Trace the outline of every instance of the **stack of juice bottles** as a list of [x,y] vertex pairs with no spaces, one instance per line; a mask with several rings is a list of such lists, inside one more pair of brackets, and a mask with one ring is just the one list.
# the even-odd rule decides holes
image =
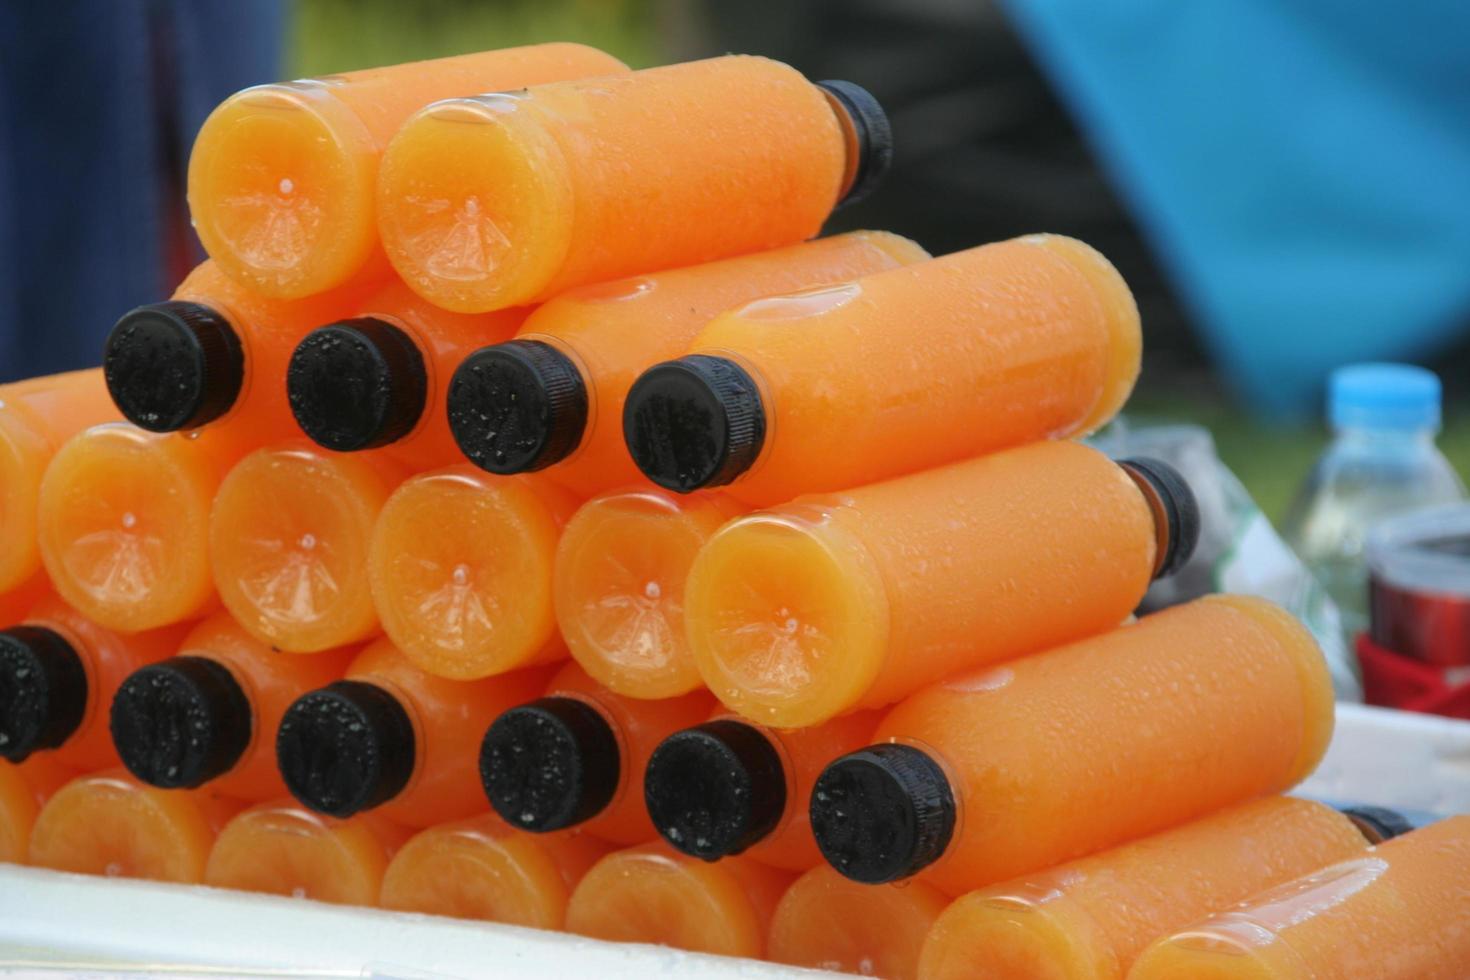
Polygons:
[[515,924],[894,977],[1464,977],[1470,965],[1470,817],[1413,829],[1397,814],[1283,796],[1316,766],[1332,733],[1331,685],[1310,633],[1268,602],[1220,595],[1133,621],[1148,583],[1184,564],[1200,531],[1194,497],[1176,471],[1153,459],[1111,459],[1078,440],[1120,412],[1138,375],[1142,330],[1130,291],[1107,260],[1079,240],[1039,234],[936,257],[881,230],[814,238],[833,209],[872,191],[892,159],[888,120],[866,90],[745,55],[637,71],[582,45],[547,44],[259,87],[231,96],[204,124],[189,164],[189,205],[210,258],[168,299],[126,313],[109,336],[101,369],[1,388],[0,757],[0,859],[77,872],[167,880]]

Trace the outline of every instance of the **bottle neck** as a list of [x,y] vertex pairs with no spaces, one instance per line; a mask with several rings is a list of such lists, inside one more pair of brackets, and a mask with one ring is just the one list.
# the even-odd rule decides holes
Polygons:
[[1333,433],[1334,441],[1340,445],[1369,451],[1400,450],[1407,448],[1426,449],[1434,446],[1438,430],[1433,427],[1409,428],[1384,428],[1357,426],[1348,426],[1335,429]]

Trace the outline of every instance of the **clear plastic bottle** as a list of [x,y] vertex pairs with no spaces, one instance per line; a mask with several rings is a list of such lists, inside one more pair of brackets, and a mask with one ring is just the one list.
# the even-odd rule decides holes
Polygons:
[[1441,385],[1431,371],[1409,365],[1372,363],[1347,366],[1334,372],[1329,382],[1328,415],[1334,437],[1300,490],[1285,520],[1283,534],[1338,605],[1349,642],[1368,625],[1367,569],[1364,552],[1366,537],[1376,523],[1393,515],[1466,498],[1463,482],[1434,443],[1441,421]]

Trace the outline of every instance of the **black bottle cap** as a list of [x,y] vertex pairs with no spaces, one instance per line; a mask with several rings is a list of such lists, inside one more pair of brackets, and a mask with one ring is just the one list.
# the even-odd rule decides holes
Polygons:
[[854,881],[877,884],[908,878],[941,857],[950,842],[956,822],[956,806],[950,785],[941,768],[920,749],[900,744],[876,744],[842,757],[829,764],[815,783],[810,803],[811,826],[821,852],[835,870]]
[[677,732],[665,739],[652,753],[644,777],[645,800],[650,817],[659,833],[674,847],[687,854],[709,861],[740,853],[769,835],[779,822],[787,804],[787,786],[781,758],[767,737],[751,726],[732,720],[719,720]]
[[1135,457],[1117,461],[1150,499],[1150,504],[1160,522],[1160,530],[1163,541],[1154,574],[1155,579],[1164,578],[1180,570],[1190,559],[1198,543],[1201,531],[1201,512],[1195,495],[1183,476],[1171,465],[1153,458]]
[[487,472],[507,475],[538,470],[562,460],[579,447],[588,419],[588,394],[585,381],[573,361],[550,344],[532,340],[514,340],[479,349],[467,357],[455,371],[446,396],[449,426],[459,447],[470,461]]
[[1415,825],[1406,816],[1395,810],[1373,806],[1353,806],[1341,808],[1341,812],[1350,819],[1370,843],[1378,844],[1410,832],[1415,829]]
[[766,431],[765,412],[757,386],[749,374],[731,360],[707,355],[691,355],[650,367],[635,381],[626,398],[623,420],[625,441],[634,461],[646,476],[661,487],[682,493],[730,483],[753,464],[761,451]]
[[226,413],[235,403],[243,386],[245,358],[241,342],[230,322],[214,308],[194,302],[170,301],[140,306],[124,315],[113,328],[106,341],[103,360],[104,376],[112,399],[123,416],[141,428],[159,433],[201,427]]
[[253,726],[253,712],[247,697],[228,669],[214,661],[203,657],[181,656],[135,670],[120,686],[113,698],[110,719],[111,736],[122,762],[132,774],[145,783],[165,789],[194,788],[229,771],[237,763],[249,745]]
[[599,711],[577,699],[552,696],[513,708],[499,716],[486,731],[479,758],[481,779],[489,801],[498,814],[515,827],[534,832],[548,832],[570,827],[594,817],[610,804],[621,777],[621,760],[616,735]]
[[0,757],[16,763],[23,762],[34,751],[60,747],[74,734],[82,722],[88,698],[88,681],[80,658],[70,644],[58,633],[40,626],[21,625],[0,631]]
[[874,96],[865,89],[852,82],[837,80],[826,80],[815,83],[826,91],[846,112],[852,124],[857,143],[858,159],[852,184],[838,206],[842,207],[860,201],[873,191],[891,169],[893,157],[893,135],[888,117]]
[[287,395],[294,417],[305,434],[322,447],[339,452],[359,451],[393,443],[412,432],[424,412],[428,396],[428,381],[422,353],[408,333],[382,320],[364,316],[327,325],[310,332],[296,347],[287,370]]
[[398,795],[407,784],[415,764],[416,743],[412,722],[402,705],[390,693],[371,683],[343,680],[299,697],[286,711],[276,735],[277,764],[291,795],[310,809],[343,819],[383,804]]

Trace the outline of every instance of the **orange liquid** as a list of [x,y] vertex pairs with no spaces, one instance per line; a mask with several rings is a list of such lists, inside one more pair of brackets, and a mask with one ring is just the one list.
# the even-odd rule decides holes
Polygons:
[[466,820],[432,827],[417,834],[395,855],[383,878],[380,900],[382,908],[556,930],[563,928],[569,896],[588,869],[609,850],[608,846],[579,833],[529,834],[514,830],[494,815],[488,814]]
[[813,725],[853,708],[884,706],[960,670],[1003,660],[1104,630],[1120,622],[1141,600],[1153,574],[1157,551],[1155,523],[1147,500],[1124,470],[1096,450],[1066,441],[1040,443],[819,499],[806,499],[734,520],[712,538],[695,560],[685,588],[685,622],[695,661],[709,688],[735,711],[775,727]]
[[1470,816],[1456,816],[1384,843],[1363,856],[1345,860],[1269,891],[1152,945],[1128,975],[1131,980],[1337,980],[1462,980],[1470,958]]
[[57,790],[75,775],[55,762],[46,754],[33,756],[19,765],[0,760],[0,862],[18,864],[26,863],[31,832],[40,809]]
[[1314,769],[1331,735],[1334,703],[1322,654],[1309,632],[1277,606],[1253,597],[1213,596],[1159,613],[1112,632],[1004,666],[950,678],[902,702],[881,723],[874,739],[920,746],[944,766],[962,815],[945,855],[921,874],[951,894],[1039,870],[1201,817],[1217,808],[1291,787]]
[[44,573],[37,573],[18,587],[0,594],[0,622],[6,627],[20,623],[37,604],[52,593],[49,582]]
[[379,158],[389,139],[411,113],[439,99],[625,70],[624,64],[593,49],[573,44],[546,44],[363,70],[323,78],[252,87],[227,98],[207,119],[196,140],[190,161],[188,195],[195,227],[207,251],[233,277],[268,295],[302,297],[384,269],[375,224],[374,192]]
[[551,594],[552,563],[561,528],[575,507],[575,500],[554,485],[534,476],[496,477],[465,465],[418,475],[402,484],[383,506],[373,534],[368,566],[373,596],[384,630],[415,665],[436,676],[460,680],[476,679],[565,657],[565,649],[556,635]]
[[754,252],[814,237],[846,187],[849,150],[843,122],[822,91],[788,66],[759,57],[729,56],[609,77],[557,83],[433,105],[404,124],[383,155],[378,192],[379,227],[389,259],[409,286],[437,305],[466,313],[537,302],[571,287]]
[[118,417],[99,368],[28,380],[0,386],[0,536],[7,544],[0,552],[0,592],[24,589],[41,575],[41,558],[36,545],[38,497],[44,470],[61,444],[83,429]]
[[389,495],[407,474],[400,466],[378,452],[334,454],[299,440],[256,451],[239,462],[220,485],[209,517],[213,577],[225,606],[246,629],[263,642],[293,653],[312,653],[365,640],[381,632],[368,575],[368,557],[374,524]]
[[591,868],[573,893],[567,909],[566,928],[570,932],[610,941],[660,944],[687,950],[732,956],[762,957],[774,909],[792,877],[739,856],[708,863],[679,854],[660,842],[611,853]]
[[[772,960],[793,965],[902,980],[917,978],[920,953],[926,935],[949,901],[939,890],[918,881],[901,885],[865,885],[847,879],[823,864],[806,872],[789,888],[777,906],[772,920],[768,954]],[[1006,974],[1017,979],[1028,974]]]
[[1141,339],[1138,311],[1125,283],[1106,259],[1081,242],[1059,236],[1033,236],[992,244],[870,276],[841,286],[756,301],[713,320],[692,344],[690,352],[730,357],[747,371],[759,387],[768,425],[763,449],[752,468],[730,483],[729,493],[756,506],[786,501],[802,493],[839,490],[1032,441],[1089,432],[1111,419],[1126,401],[1139,371]]
[[288,799],[257,805],[238,814],[223,827],[209,854],[203,883],[216,887],[310,899],[336,904],[376,906],[383,874],[394,853],[409,834],[372,814],[361,814],[343,822],[304,809]]
[[1052,869],[964,895],[943,913],[925,945],[919,973],[927,980],[1026,977],[1049,980],[1122,980],[1140,953],[1154,940],[1213,911],[1225,909],[1261,890],[1363,852],[1369,843],[1344,815],[1317,802],[1281,797],[1270,797],[1221,812],[1182,827]]
[[188,883],[200,883],[216,834],[240,806],[200,790],[161,790],[139,783],[120,770],[80,776],[57,791],[40,811],[32,830],[29,852],[31,865],[78,873]]

